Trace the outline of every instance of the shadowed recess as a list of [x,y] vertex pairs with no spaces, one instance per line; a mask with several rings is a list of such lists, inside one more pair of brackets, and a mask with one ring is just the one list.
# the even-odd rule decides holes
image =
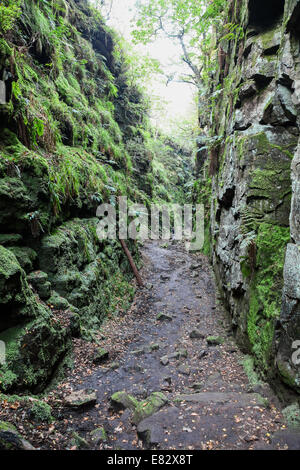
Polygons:
[[284,12],[285,0],[263,0],[265,1],[257,0],[249,0],[249,26],[261,29],[265,29],[270,28],[276,24],[283,15]]

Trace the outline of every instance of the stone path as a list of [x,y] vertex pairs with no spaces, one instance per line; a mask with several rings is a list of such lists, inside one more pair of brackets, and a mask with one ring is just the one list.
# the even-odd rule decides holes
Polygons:
[[98,344],[86,342],[81,339],[74,339],[75,365],[66,378],[43,399],[51,406],[55,421],[33,426],[21,404],[8,404],[2,411],[3,419],[18,418],[14,422],[19,432],[38,449],[173,449],[180,450],[209,449],[300,449],[300,431],[289,430],[280,411],[280,403],[268,385],[254,380],[255,373],[248,379],[242,364],[245,358],[236,345],[228,321],[216,296],[212,272],[206,256],[196,254],[188,254],[181,245],[167,245],[160,242],[146,243],[143,250],[144,266],[142,273],[146,287],[138,291],[130,311],[107,319],[96,338]]
[[[58,388],[63,395],[69,389],[92,389],[97,391],[97,404],[89,409],[73,410],[60,409],[60,418],[65,427],[61,432],[64,439],[76,430],[75,439],[67,444],[57,443],[60,448],[65,446],[114,449],[158,448],[163,449],[243,449],[300,448],[300,434],[287,432],[281,413],[279,403],[267,384],[250,384],[241,363],[244,357],[235,345],[230,328],[221,307],[215,297],[215,289],[210,266],[205,256],[189,254],[179,245],[166,246],[161,243],[148,243],[144,249],[145,267],[142,274],[148,287],[140,290],[130,311],[124,317],[107,321],[102,331],[102,343],[110,352],[109,358],[99,366],[89,369],[79,384],[76,370],[67,383]],[[118,407],[110,401],[111,395],[124,390]],[[134,413],[138,400],[142,415],[137,419]],[[157,394],[163,401],[155,406],[152,393]],[[58,399],[55,391],[53,399]]]

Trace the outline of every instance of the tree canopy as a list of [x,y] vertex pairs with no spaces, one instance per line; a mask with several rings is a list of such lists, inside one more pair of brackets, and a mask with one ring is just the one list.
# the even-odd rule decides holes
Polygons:
[[145,44],[153,40],[160,35],[164,35],[170,39],[178,42],[181,48],[183,61],[189,68],[190,73],[182,75],[179,79],[186,82],[191,83],[199,88],[201,81],[201,72],[208,46],[210,45],[215,26],[219,25],[224,16],[225,8],[229,1],[223,0],[213,0],[208,3],[207,0],[138,0],[136,3],[137,12],[136,19],[136,26],[133,32],[133,37],[136,42]]

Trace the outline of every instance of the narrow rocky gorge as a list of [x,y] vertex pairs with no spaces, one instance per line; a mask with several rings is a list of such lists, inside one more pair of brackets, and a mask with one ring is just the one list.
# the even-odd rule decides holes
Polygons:
[[183,245],[148,242],[143,250],[144,267],[142,271],[145,287],[138,292],[130,310],[121,317],[108,319],[97,336],[98,345],[75,340],[75,367],[68,375],[48,396],[47,403],[54,418],[51,422],[41,422],[37,428],[30,426],[30,410],[32,405],[19,399],[7,405],[0,413],[1,419],[14,419],[16,426],[20,424],[18,418],[12,418],[14,405],[18,407],[18,416],[25,412],[29,418],[22,421],[23,431],[35,447],[43,449],[186,449],[298,449],[300,434],[292,425],[290,408],[284,409],[268,384],[261,381],[249,365],[250,356],[244,356],[235,343],[229,320],[218,299],[211,267],[205,256],[188,254]]
[[[111,27],[104,14],[105,0],[96,5],[88,0],[3,0],[0,9],[0,449],[87,450],[186,449],[190,450],[253,449],[300,449],[300,161],[300,0],[218,0],[172,1],[145,0],[130,43]],[[138,214],[149,212],[153,204],[164,205],[204,204],[204,246],[197,252],[185,251],[184,242],[127,240],[131,265],[119,239],[99,238],[97,208],[105,203],[120,221],[119,197],[124,196],[133,212],[125,217],[129,225]],[[196,86],[191,120],[168,121],[168,131],[156,127],[152,113],[164,114],[162,103],[153,111],[157,97],[146,94],[154,73],[168,84],[185,81]],[[171,39],[183,47],[182,73],[189,66],[191,75],[162,70],[154,59],[139,56],[133,43],[147,44],[158,34],[167,34],[164,24],[173,26]],[[142,276],[145,287],[140,288],[133,278],[132,259]]]

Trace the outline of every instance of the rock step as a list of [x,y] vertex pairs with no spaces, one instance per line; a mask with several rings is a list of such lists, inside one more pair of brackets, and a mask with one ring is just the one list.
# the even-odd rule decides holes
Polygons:
[[179,402],[183,401],[204,404],[226,404],[230,403],[234,406],[244,407],[249,406],[266,406],[266,400],[260,395],[256,393],[250,393],[228,392],[201,392],[199,393],[189,394],[185,394],[175,397],[174,401]]

